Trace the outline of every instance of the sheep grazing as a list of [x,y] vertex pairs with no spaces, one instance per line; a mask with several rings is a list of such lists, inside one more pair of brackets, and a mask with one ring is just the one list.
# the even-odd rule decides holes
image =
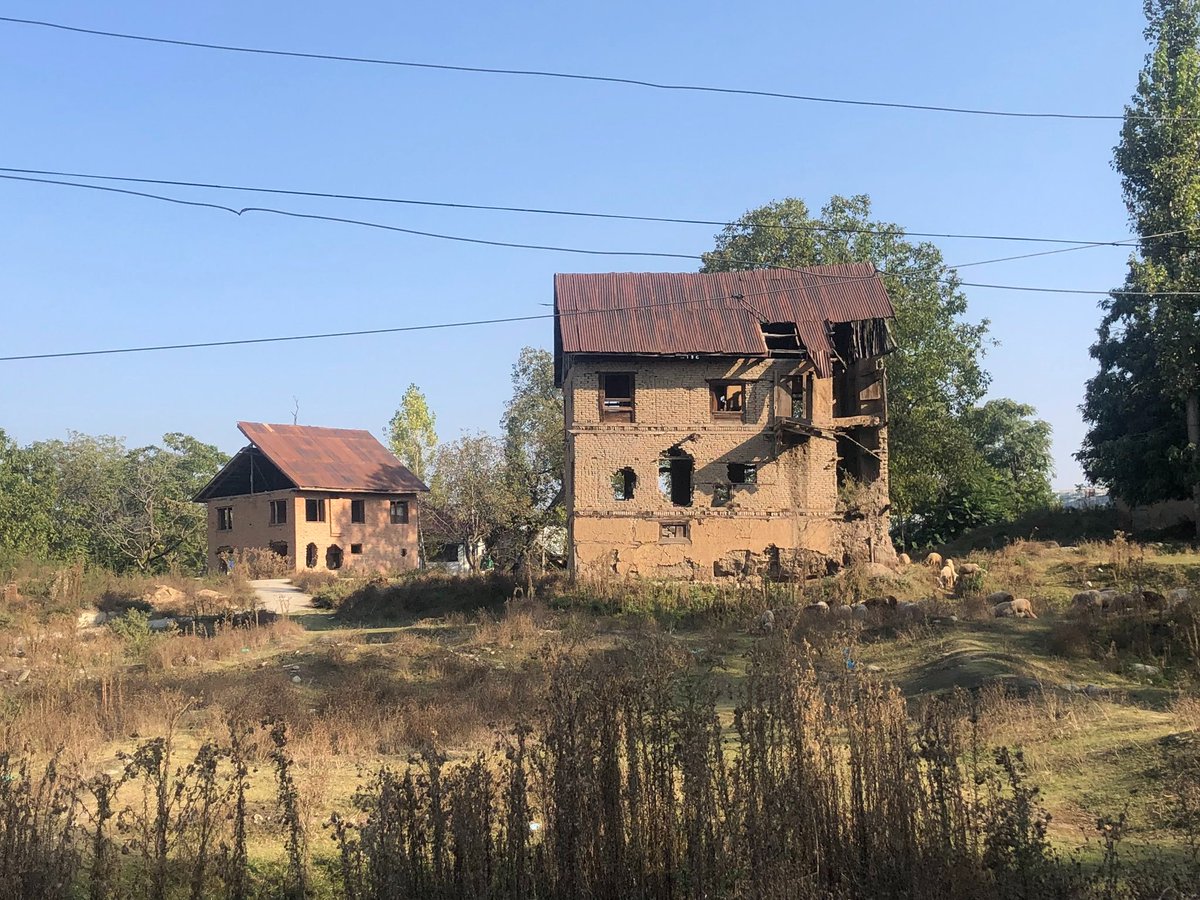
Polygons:
[[862,605],[868,608],[876,608],[887,607],[895,610],[899,600],[894,596],[888,595],[889,596],[870,598],[862,602]]
[[1102,609],[1104,604],[1100,591],[1092,589],[1079,592],[1072,597],[1071,604],[1072,608],[1076,609],[1097,610]]
[[941,569],[944,563],[943,557],[939,554],[935,552],[930,552],[925,559],[925,565],[932,569],[937,570]]
[[1167,604],[1167,599],[1165,595],[1157,591],[1147,589],[1141,592],[1141,599],[1147,609],[1157,610],[1161,610],[1165,608]]
[[939,576],[939,583],[942,588],[947,591],[953,591],[957,582],[958,575],[952,559],[947,559],[945,565],[941,568]]
[[976,563],[963,563],[958,569],[958,575],[963,576],[975,575],[983,572],[984,571],[980,565]]
[[1028,599],[1018,598],[997,604],[993,610],[993,616],[1001,617],[1029,618],[1034,619],[1038,618],[1032,608],[1032,603]]
[[759,618],[757,626],[759,632],[768,633],[774,630],[775,624],[775,615],[773,609],[766,609]]
[[912,564],[911,558],[908,553],[903,553],[898,554],[897,561],[899,566],[906,567]]
[[986,597],[985,602],[993,606],[1014,600],[1014,595],[1006,591],[997,591],[990,594]]

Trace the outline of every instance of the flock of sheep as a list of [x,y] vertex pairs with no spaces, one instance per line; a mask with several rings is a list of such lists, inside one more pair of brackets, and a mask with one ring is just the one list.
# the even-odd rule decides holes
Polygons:
[[[938,585],[945,593],[954,594],[961,577],[978,575],[984,572],[981,566],[975,563],[965,563],[957,568],[953,559],[943,557],[934,551],[925,557],[924,565],[930,569],[938,572]],[[987,596],[985,602],[991,606],[994,617],[1037,618],[1030,600],[1016,597],[1008,591],[997,591]],[[900,553],[898,559],[901,567],[911,565],[912,561],[908,554]]]

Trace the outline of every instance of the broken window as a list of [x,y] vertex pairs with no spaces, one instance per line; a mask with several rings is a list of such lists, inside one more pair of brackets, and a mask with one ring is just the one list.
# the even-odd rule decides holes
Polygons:
[[690,506],[692,502],[694,460],[678,447],[673,447],[659,460],[659,484],[662,495],[678,506]]
[[233,507],[219,507],[216,509],[217,519],[217,530],[222,531],[233,530]]
[[338,569],[342,566],[343,560],[343,550],[337,545],[332,545],[327,548],[325,561],[327,569],[334,570]]
[[278,541],[271,541],[268,546],[270,550],[278,556],[286,558],[288,555],[288,545],[286,542]]
[[306,548],[306,566],[309,568],[315,568],[318,562],[318,546],[314,543],[309,543]]
[[762,323],[760,326],[767,349],[774,355],[798,355],[803,349],[799,341],[796,324],[792,322],[784,322],[782,323]]
[[690,523],[686,522],[664,522],[660,523],[660,542],[664,543],[685,542],[690,541]]
[[602,421],[615,421],[634,422],[634,373],[599,373],[599,390],[600,417]]
[[712,506],[719,507],[726,505],[731,500],[731,489],[729,485],[721,483],[717,483],[713,489]]
[[316,498],[307,498],[305,502],[306,514],[306,521],[311,522],[324,522],[326,518],[325,511],[325,503],[324,499]]
[[744,414],[745,398],[745,384],[740,382],[727,382],[723,381],[710,383],[711,410],[714,417],[742,419]]
[[733,484],[755,484],[757,476],[756,463],[730,463],[727,467],[728,480]]
[[851,433],[839,436],[837,440],[837,482],[840,489],[846,487],[851,483],[866,485],[873,483],[880,478],[882,465],[879,455],[879,429],[863,427],[853,429]]
[[394,500],[390,502],[390,520],[391,524],[407,524],[409,521],[409,505],[407,500]]
[[280,500],[274,500],[270,501],[270,516],[269,521],[271,525],[287,524],[287,501],[282,499]]
[[612,475],[611,482],[614,500],[619,501],[633,500],[637,481],[636,472],[630,467],[626,467],[619,470]]
[[812,420],[812,408],[813,376],[811,372],[795,375],[791,380],[791,418],[797,419]]
[[351,523],[361,524],[365,522],[365,500],[361,499],[356,499],[351,501]]
[[361,555],[363,551],[363,545],[360,543],[350,544],[350,553],[353,555]]

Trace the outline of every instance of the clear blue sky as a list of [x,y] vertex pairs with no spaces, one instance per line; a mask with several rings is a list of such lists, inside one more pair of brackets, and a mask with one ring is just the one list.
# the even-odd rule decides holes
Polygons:
[[[117,41],[0,23],[0,165],[469,202],[725,219],[774,199],[796,195],[818,209],[831,194],[869,193],[879,216],[913,230],[1016,234],[1112,241],[1129,233],[1111,158],[1119,123],[1012,120],[653,91],[631,87],[276,59]],[[1140,1],[1018,0],[1007,3],[784,2],[416,3],[211,2],[194,4],[9,1],[0,14],[192,40],[470,65],[550,69],[846,97],[1016,109],[1121,113],[1145,53]],[[380,327],[545,312],[555,272],[693,268],[685,261],[602,258],[456,244],[329,223],[186,208],[115,195],[0,181],[0,355]],[[494,429],[509,391],[509,368],[522,345],[551,346],[549,321],[454,331],[83,359],[0,363],[0,426],[21,443],[78,432],[118,434],[139,445],[180,430],[233,451],[242,443],[235,420],[290,422],[296,396],[301,423],[382,430],[409,381],[426,391],[445,439],[466,428]],[[992,320],[992,394],[1031,403],[1055,426],[1056,486],[1081,478],[1072,457],[1084,430],[1078,411],[1099,313],[1095,298],[969,290],[972,317]],[[178,196],[346,216],[476,237],[601,248],[698,253],[711,247],[714,228],[561,219],[167,189]],[[967,280],[1100,289],[1120,284],[1127,251],[1102,248],[963,270]],[[1037,246],[939,240],[951,264],[1029,251]]]

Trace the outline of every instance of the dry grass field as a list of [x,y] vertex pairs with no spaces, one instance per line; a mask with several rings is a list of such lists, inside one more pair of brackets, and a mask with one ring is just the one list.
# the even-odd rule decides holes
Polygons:
[[[740,869],[722,889],[607,882],[619,856],[621,871],[710,873],[750,854],[763,873],[805,841],[861,843],[870,827],[904,831],[889,815],[911,823],[911,836],[885,852],[910,869],[837,875],[864,862],[843,861],[793,896],[923,896],[911,872],[927,869],[933,821],[947,849],[942,876],[969,889],[980,865],[994,876],[997,896],[1137,896],[1144,872],[1113,875],[1116,860],[1153,860],[1152,871],[1195,866],[1200,820],[1200,555],[1117,540],[1070,546],[1025,541],[965,558],[985,570],[955,594],[939,589],[935,571],[917,563],[895,574],[867,568],[803,586],[573,585],[545,578],[531,597],[504,575],[465,579],[431,575],[357,583],[317,578],[303,584],[330,608],[296,617],[228,617],[253,601],[247,584],[216,579],[121,580],[97,573],[30,566],[0,574],[12,587],[0,616],[1,804],[12,821],[0,845],[0,895],[103,889],[105,895],[216,896],[296,895],[516,896],[540,886],[547,896],[741,896],[754,879]],[[805,778],[816,819],[794,823],[779,846],[754,843],[767,809],[755,807],[763,776]],[[1073,611],[1070,598],[1084,588],[1195,593],[1168,607]],[[1024,894],[1009,892],[997,872],[1037,869],[1009,846],[1055,857],[1055,873],[1081,866],[1089,886],[1038,882]],[[1038,619],[995,618],[985,596],[1001,589],[1031,600]],[[387,807],[410,843],[392,848],[369,823]],[[559,805],[569,800],[598,834],[572,837]],[[191,616],[191,628],[157,633],[149,625],[167,613]],[[653,860],[640,840],[680,847],[680,859]],[[639,764],[661,789],[637,806]],[[82,608],[113,614],[104,625],[79,627]],[[879,809],[858,797],[864,780],[878,779]],[[579,798],[611,790],[620,813]],[[565,773],[569,759],[588,760],[597,771]],[[586,885],[567,878],[570,866],[595,876]],[[513,815],[531,830],[514,844]],[[851,603],[896,598],[852,613]],[[798,872],[780,869],[773,876],[793,884]],[[678,811],[658,809],[667,794]]]

